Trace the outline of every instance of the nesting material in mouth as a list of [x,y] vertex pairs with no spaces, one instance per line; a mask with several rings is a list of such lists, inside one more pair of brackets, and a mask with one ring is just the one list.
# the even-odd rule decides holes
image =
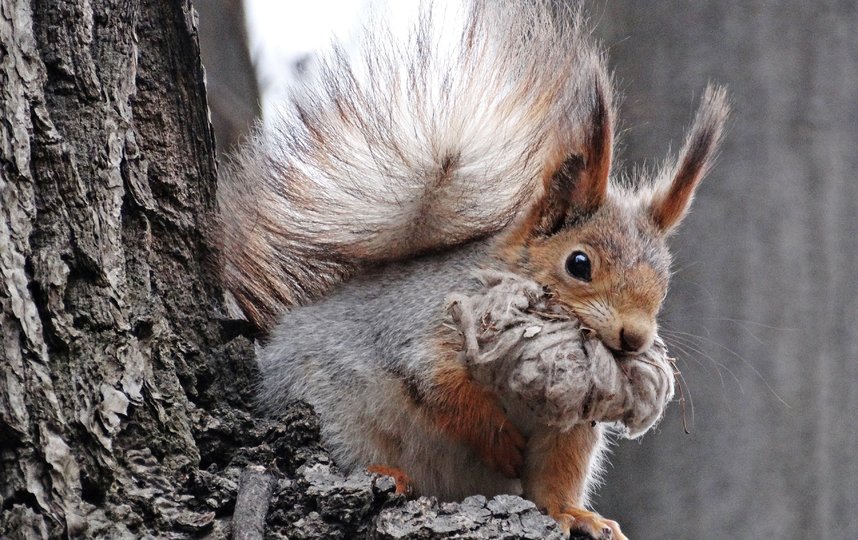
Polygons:
[[606,347],[593,331],[583,327],[575,316],[552,300],[551,294],[537,283],[516,274],[491,270],[479,270],[475,277],[479,285],[475,291],[450,295],[447,300],[448,319],[444,327],[448,340],[459,340],[461,358],[476,379],[494,390],[505,403],[528,409],[542,423],[563,430],[580,423],[604,422],[618,425],[627,437],[636,438],[656,424],[674,393],[674,376],[665,345],[658,337],[649,349],[640,354],[618,354]]

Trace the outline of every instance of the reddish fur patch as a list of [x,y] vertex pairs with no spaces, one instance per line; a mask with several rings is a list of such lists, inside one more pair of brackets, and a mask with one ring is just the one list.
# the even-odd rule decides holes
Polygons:
[[580,424],[565,433],[547,432],[534,436],[529,442],[526,468],[523,483],[526,496],[555,519],[564,531],[577,530],[585,532],[596,538],[607,537],[606,530],[610,530],[613,540],[626,540],[618,524],[582,507],[585,483],[589,471],[591,457],[598,441],[598,431],[588,424]]
[[553,516],[563,513],[569,508],[580,506],[584,493],[585,483],[589,470],[591,457],[598,440],[597,430],[588,424],[581,424],[564,433],[558,432],[544,433],[534,437],[529,441],[526,471],[523,479],[525,495],[536,504]]
[[434,388],[426,395],[425,409],[430,420],[436,428],[471,447],[483,461],[506,476],[512,478],[519,477],[523,461],[524,437],[508,419],[494,394],[476,382],[457,358],[455,351],[444,351],[433,376]]
[[395,494],[410,495],[412,492],[412,483],[410,477],[400,469],[393,467],[378,465],[371,465],[367,467],[367,471],[370,473],[378,474],[391,477],[394,479],[396,487]]
[[627,313],[634,310],[640,310],[654,317],[658,311],[665,293],[666,276],[646,263],[641,263],[631,268],[626,270],[624,275],[625,281],[624,293],[621,300],[617,305],[617,310],[621,313]]

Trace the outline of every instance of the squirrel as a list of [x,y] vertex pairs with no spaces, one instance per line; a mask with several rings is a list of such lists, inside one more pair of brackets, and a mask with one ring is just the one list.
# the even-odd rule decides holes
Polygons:
[[474,270],[485,269],[514,274],[538,284],[597,336],[619,363],[647,352],[657,340],[657,317],[668,286],[671,258],[665,241],[685,216],[697,186],[713,163],[728,110],[724,89],[708,87],[680,153],[650,178],[618,179],[612,175],[616,106],[604,52],[591,36],[581,13],[549,2],[469,0],[460,7],[425,3],[406,36],[379,22],[370,27],[356,56],[336,45],[320,62],[317,75],[294,92],[289,105],[268,129],[259,128],[223,171],[218,194],[223,281],[247,319],[268,334],[257,356],[262,379],[258,397],[262,408],[275,414],[295,398],[310,403],[320,416],[323,441],[343,470],[366,468],[396,477],[397,489],[452,500],[475,494],[520,493],[556,519],[564,530],[579,530],[598,538],[624,538],[618,524],[586,509],[588,492],[597,476],[605,428],[600,421],[582,422],[566,429],[538,430],[526,415],[513,415],[501,396],[475,378],[448,338],[446,304],[450,294],[475,291]]

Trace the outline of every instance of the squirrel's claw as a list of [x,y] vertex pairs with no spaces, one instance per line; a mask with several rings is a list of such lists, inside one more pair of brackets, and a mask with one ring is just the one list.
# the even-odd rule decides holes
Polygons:
[[574,507],[567,507],[560,512],[551,516],[559,523],[563,531],[570,534],[570,539],[609,540],[629,540],[621,531],[619,524],[615,521],[606,519],[597,513]]

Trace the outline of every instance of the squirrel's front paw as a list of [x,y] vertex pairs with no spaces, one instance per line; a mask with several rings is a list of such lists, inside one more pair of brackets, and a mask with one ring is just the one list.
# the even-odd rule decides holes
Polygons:
[[615,521],[606,519],[594,512],[575,507],[567,507],[552,516],[559,524],[563,531],[570,534],[570,539],[605,540],[629,540],[620,529],[619,524]]
[[410,477],[400,469],[393,467],[378,465],[371,465],[367,467],[367,472],[391,477],[395,482],[395,493],[398,495],[403,495],[410,496],[413,492],[412,483]]

